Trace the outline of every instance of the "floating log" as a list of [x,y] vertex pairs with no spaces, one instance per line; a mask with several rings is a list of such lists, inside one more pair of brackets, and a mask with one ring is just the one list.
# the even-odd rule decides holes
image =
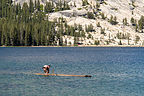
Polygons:
[[48,76],[66,76],[79,77],[93,77],[90,75],[76,75],[64,74],[45,74],[39,73],[35,73],[35,75],[39,75]]

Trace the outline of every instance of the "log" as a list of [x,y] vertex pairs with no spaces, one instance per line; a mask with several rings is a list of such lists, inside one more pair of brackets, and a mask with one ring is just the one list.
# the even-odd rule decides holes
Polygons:
[[93,77],[90,75],[76,75],[64,74],[45,74],[39,73],[35,73],[35,75],[39,75],[48,76],[66,76],[79,77]]

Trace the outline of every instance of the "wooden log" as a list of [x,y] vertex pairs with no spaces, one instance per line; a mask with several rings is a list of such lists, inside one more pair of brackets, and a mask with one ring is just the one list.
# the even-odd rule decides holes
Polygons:
[[66,76],[79,77],[93,77],[90,75],[76,75],[64,74],[45,74],[39,73],[35,73],[35,75],[39,75],[48,76]]

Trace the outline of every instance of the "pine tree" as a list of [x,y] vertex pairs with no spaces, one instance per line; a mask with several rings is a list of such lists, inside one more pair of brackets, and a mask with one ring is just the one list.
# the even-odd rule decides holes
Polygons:
[[135,22],[134,18],[132,16],[131,21],[131,23],[134,24]]
[[96,9],[98,10],[100,8],[100,4],[98,3],[96,3]]
[[84,30],[82,30],[81,35],[81,36],[85,38],[85,34]]
[[11,5],[12,5],[13,1],[11,0],[7,0],[8,2],[7,3]]
[[4,0],[1,0],[0,3],[0,18],[2,18],[2,1]]
[[105,20],[106,17],[105,17],[104,13],[101,13],[102,20],[103,18]]
[[62,1],[60,0],[59,3],[59,10],[63,11],[61,10],[63,10],[62,5]]
[[64,0],[63,9],[66,10],[66,1]]
[[138,32],[138,24],[136,24],[135,29],[136,32]]
[[104,34],[105,36],[105,29],[101,28],[101,34]]
[[46,2],[46,5],[44,9],[46,13],[50,13],[53,12],[53,7],[51,3],[50,2]]
[[112,14],[109,21],[112,25],[114,25],[118,24],[116,16],[113,18]]
[[17,4],[16,7],[16,15],[17,15],[21,13],[21,8],[20,4]]
[[91,23],[90,26],[89,24],[86,30],[86,32],[90,32],[94,31],[93,26]]
[[84,30],[82,29],[82,25],[79,24],[78,27],[79,31],[80,31]]
[[42,4],[40,6],[40,11],[42,11],[43,13],[44,8]]
[[95,43],[95,45],[99,45],[100,44],[99,40],[96,40]]
[[70,8],[68,4],[66,4],[66,6],[65,10],[70,10]]
[[128,25],[127,18],[124,18],[123,20],[123,24],[126,25]]
[[1,7],[2,10],[1,17],[5,17],[6,15],[6,10],[5,5],[6,7],[6,1],[5,0],[1,0],[2,5],[1,3],[2,6]]
[[22,9],[22,19],[24,22],[28,22],[29,18],[29,12],[27,3],[24,3]]
[[40,11],[40,1],[38,0],[38,1],[36,5],[37,10]]
[[144,16],[141,16],[140,20],[138,22],[139,30],[140,30],[144,29]]
[[34,11],[34,5],[32,0],[30,0],[29,5],[29,9],[30,13],[33,13]]
[[87,0],[82,0],[82,6],[85,6],[89,4]]
[[74,36],[74,27],[70,27],[70,36]]
[[97,27],[101,27],[100,22],[98,22],[97,25]]
[[120,39],[119,45],[122,45],[122,43]]
[[95,19],[94,14],[91,12],[87,12],[87,18],[91,19]]
[[60,35],[59,44],[61,46],[63,46],[63,40],[61,36]]
[[2,45],[6,45],[7,47],[8,43],[8,30],[6,22],[3,24],[2,30],[3,32],[2,31],[2,36],[3,40],[2,41]]

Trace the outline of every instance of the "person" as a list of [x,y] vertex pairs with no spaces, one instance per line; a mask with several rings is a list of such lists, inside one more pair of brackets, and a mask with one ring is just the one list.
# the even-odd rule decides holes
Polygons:
[[49,71],[50,65],[44,65],[42,68],[46,74],[49,74]]

